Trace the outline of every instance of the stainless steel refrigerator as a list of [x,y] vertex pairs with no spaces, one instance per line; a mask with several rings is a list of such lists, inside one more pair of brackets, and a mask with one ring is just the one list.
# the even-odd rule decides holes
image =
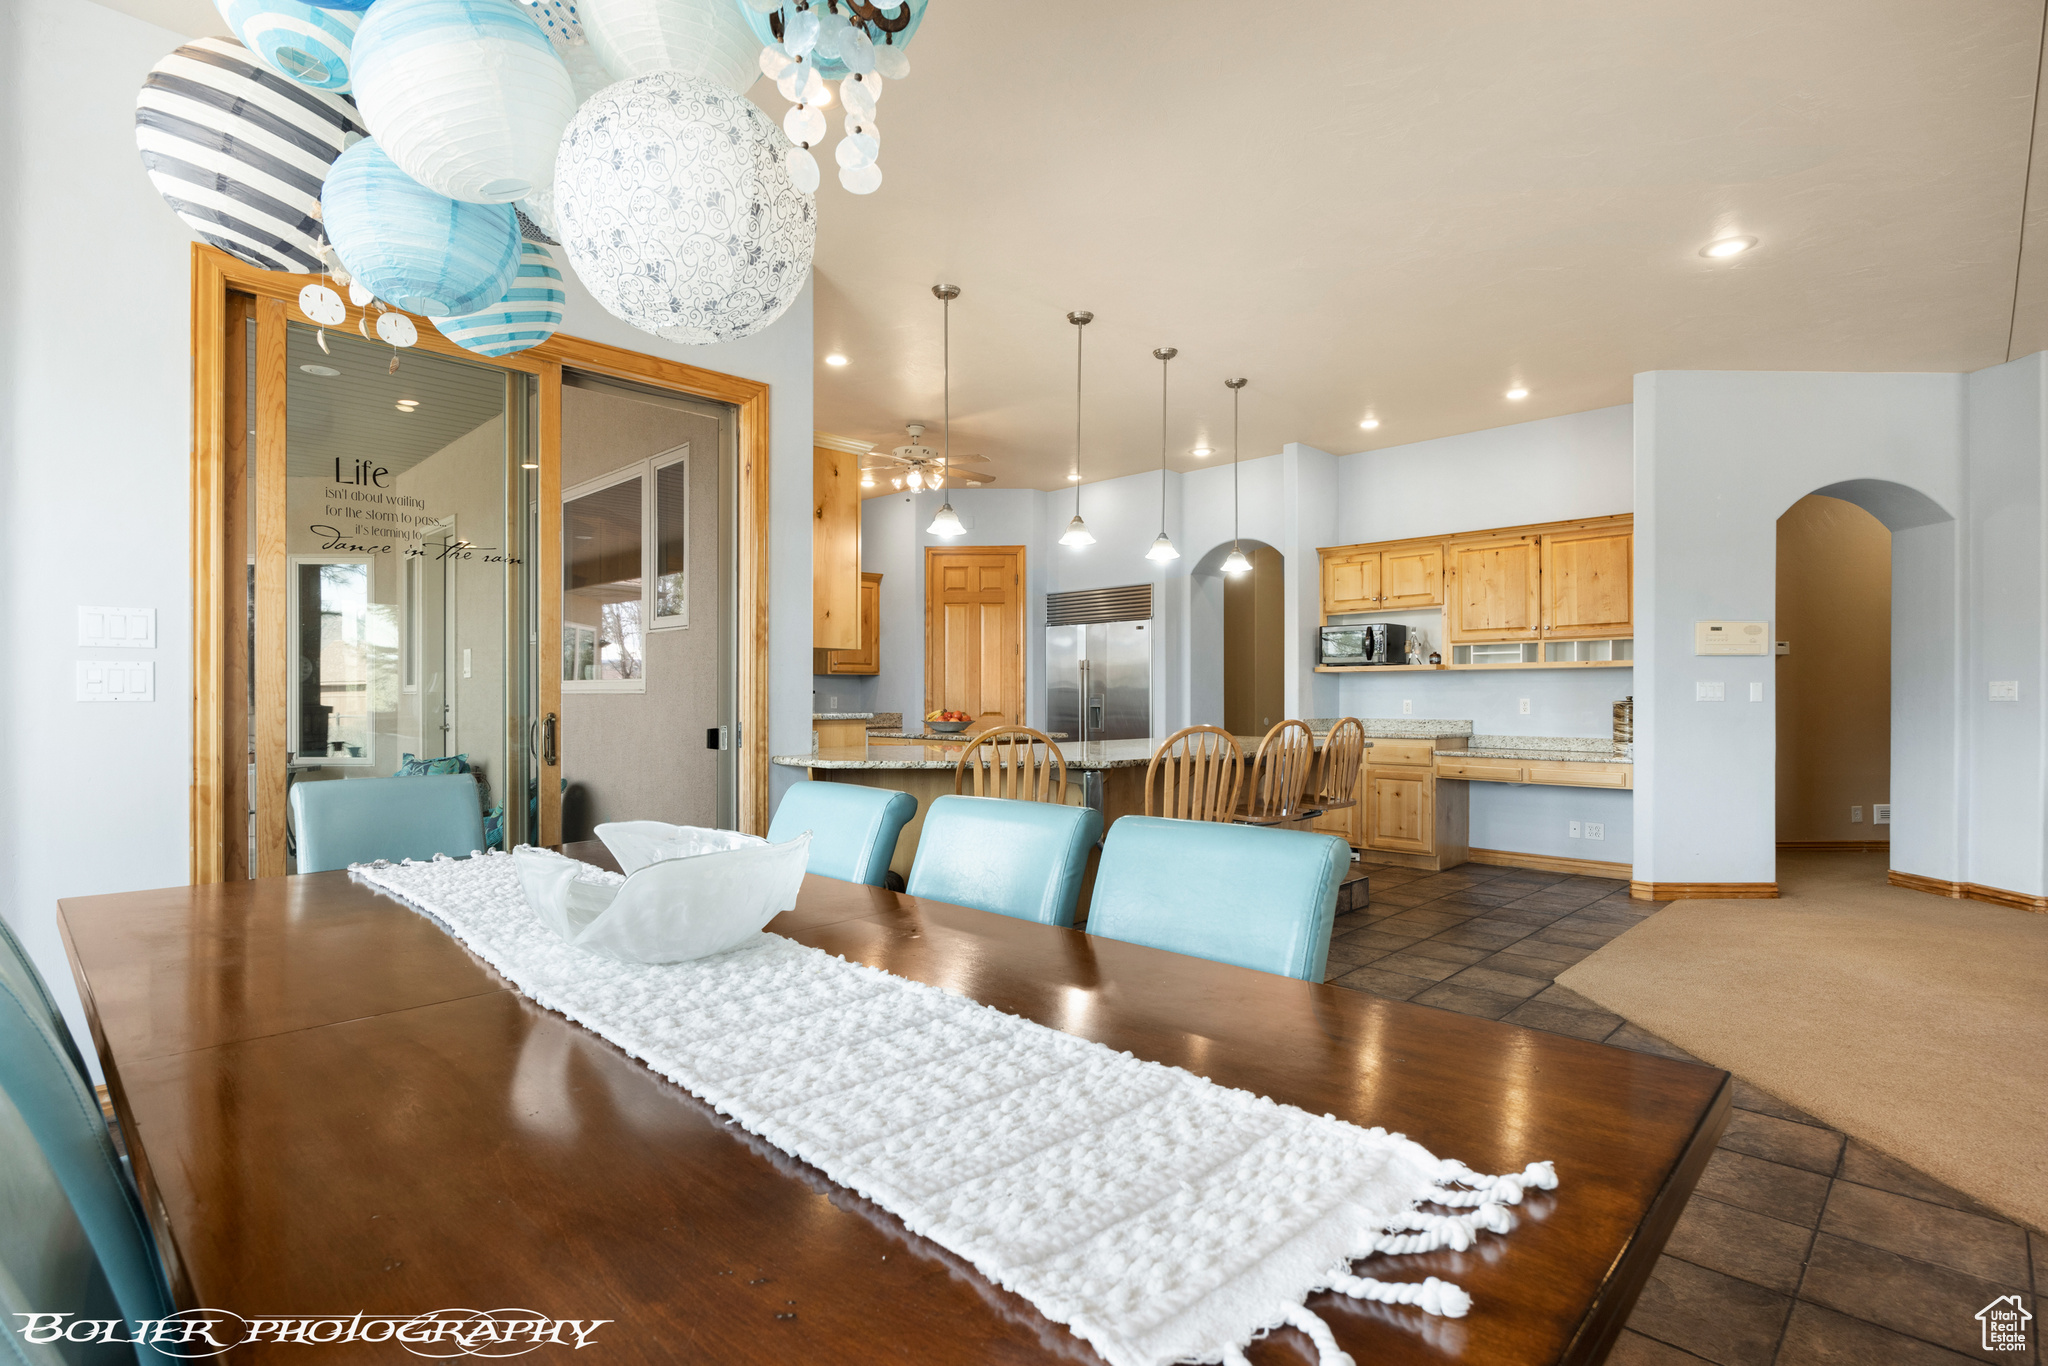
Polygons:
[[1144,738],[1151,734],[1150,687],[1152,654],[1151,585],[1137,585],[1123,588],[1047,594],[1046,649],[1047,731],[1085,741]]

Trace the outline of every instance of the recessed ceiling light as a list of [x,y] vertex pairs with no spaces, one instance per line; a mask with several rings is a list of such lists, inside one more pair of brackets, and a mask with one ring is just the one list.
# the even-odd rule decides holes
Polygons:
[[1191,454],[1198,458],[1205,458],[1213,453],[1212,448],[1205,445],[1192,448]]
[[848,359],[845,355],[838,353],[833,353],[823,357],[826,365],[836,367],[842,367],[848,364]]
[[540,468],[539,464],[535,462],[522,462],[522,469],[535,470]]
[[1070,482],[1079,482],[1082,476],[1077,472],[1075,473],[1070,473],[1067,477]]
[[1530,390],[1517,386],[1506,391],[1505,396],[1508,400],[1519,401],[1527,398]]
[[338,369],[328,366],[316,364],[304,364],[299,368],[304,373],[321,377],[338,377],[341,373]]
[[1700,255],[1710,258],[1725,258],[1738,255],[1756,246],[1758,239],[1753,236],[1736,236],[1716,240],[1701,249]]
[[1376,429],[1380,424],[1379,419],[1370,417],[1361,421],[1360,426],[1362,429],[1371,430]]

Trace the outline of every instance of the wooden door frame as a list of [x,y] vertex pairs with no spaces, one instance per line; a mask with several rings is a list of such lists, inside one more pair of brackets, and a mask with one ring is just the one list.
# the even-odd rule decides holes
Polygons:
[[[229,842],[244,838],[229,770],[246,770],[248,745],[232,717],[243,715],[232,689],[244,675],[228,648],[242,639],[225,617],[229,573],[242,573],[248,527],[227,499],[243,490],[228,456],[240,453],[241,437],[229,437],[230,364],[229,333],[243,305],[230,306],[231,295],[250,295],[259,324],[259,364],[276,369],[284,365],[283,328],[301,288],[322,277],[261,270],[197,242],[191,248],[192,444],[190,499],[193,677],[193,764],[189,798],[189,870],[192,883],[218,882],[230,874]],[[734,405],[737,409],[738,497],[738,820],[743,831],[764,833],[768,822],[769,734],[768,650],[770,385],[564,334],[512,355],[489,359],[454,345],[424,318],[417,318],[418,348],[471,363],[531,375],[538,380],[539,535],[541,568],[558,563],[560,534],[562,375],[565,367]],[[285,586],[281,572],[263,575],[267,534],[283,547],[282,479],[270,507],[258,505],[258,689],[285,684],[285,643],[280,623]],[[559,762],[538,767],[541,800],[540,842],[559,841]],[[283,414],[259,414],[255,460],[281,475],[284,456]],[[560,595],[542,586],[538,627],[545,661],[560,633]],[[559,668],[541,667],[537,715],[561,714]],[[259,788],[260,820],[283,820],[282,802],[271,814]],[[259,785],[265,777],[264,754],[274,746],[258,746]]]
[[1018,715],[1011,724],[1023,725],[1029,712],[1028,667],[1024,651],[1028,648],[1029,618],[1027,592],[1028,551],[1025,545],[926,546],[923,565],[925,658],[924,712],[934,710],[932,685],[936,660],[933,627],[933,603],[934,581],[930,566],[935,556],[947,554],[1015,554],[1017,567],[1016,584],[1018,596],[1017,681]]

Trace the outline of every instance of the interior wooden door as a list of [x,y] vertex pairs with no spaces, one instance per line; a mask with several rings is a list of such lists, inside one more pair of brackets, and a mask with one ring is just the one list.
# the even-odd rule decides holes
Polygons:
[[1446,632],[1451,641],[1490,641],[1532,639],[1540,629],[1540,544],[1534,536],[1449,544],[1453,582],[1446,613]]
[[1544,536],[1543,545],[1544,634],[1554,637],[1604,638],[1632,636],[1632,530],[1609,528]]
[[1323,562],[1323,611],[1327,614],[1369,611],[1379,604],[1381,589],[1381,555],[1377,552],[1326,556]]
[[1387,608],[1411,608],[1437,606],[1443,604],[1442,581],[1443,553],[1440,544],[1383,551],[1381,558],[1380,606]]
[[1021,546],[927,549],[926,574],[927,588],[925,710],[957,710],[977,719],[996,712],[1013,724],[1024,723],[1025,677],[1023,653],[1025,548]]
[[1405,852],[1427,854],[1435,852],[1433,839],[1432,778],[1427,770],[1368,769],[1366,780],[1366,813],[1369,847]]

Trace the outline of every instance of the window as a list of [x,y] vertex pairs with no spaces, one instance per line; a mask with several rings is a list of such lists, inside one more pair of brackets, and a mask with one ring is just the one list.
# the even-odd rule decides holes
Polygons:
[[645,688],[647,632],[688,627],[688,447],[684,445],[566,491],[563,509],[563,683],[570,691],[641,691]]
[[291,583],[288,630],[296,648],[296,686],[289,691],[287,720],[292,766],[373,767],[379,763],[373,740],[375,713],[394,709],[398,629],[392,608],[372,602],[372,562],[368,556],[329,557],[291,556],[288,560]]

